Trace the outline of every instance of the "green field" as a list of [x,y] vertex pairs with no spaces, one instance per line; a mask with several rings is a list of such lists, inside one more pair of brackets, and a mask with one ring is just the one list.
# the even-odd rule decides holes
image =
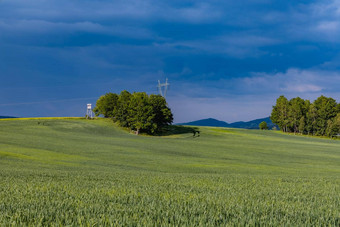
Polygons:
[[303,226],[318,225],[340,226],[340,141],[327,139],[288,135],[279,132],[267,131],[201,127],[201,136],[193,138],[191,133],[174,134],[169,136],[158,137],[133,135],[113,125],[111,121],[104,119],[90,120],[62,118],[58,119],[30,119],[0,120],[0,225],[23,225],[36,226],[40,225],[135,226],[161,226],[274,225]]

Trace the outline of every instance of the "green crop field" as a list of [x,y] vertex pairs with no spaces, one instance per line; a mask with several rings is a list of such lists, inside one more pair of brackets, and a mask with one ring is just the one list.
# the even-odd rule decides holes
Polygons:
[[113,125],[111,121],[104,119],[90,120],[80,119],[26,119],[0,120],[0,225],[9,226],[70,225],[103,226],[189,226],[242,225],[335,226],[340,226],[340,141],[336,140],[289,135],[271,131],[200,127],[201,136],[193,138],[192,133],[185,133],[183,128],[177,127],[172,135],[155,137],[133,135]]

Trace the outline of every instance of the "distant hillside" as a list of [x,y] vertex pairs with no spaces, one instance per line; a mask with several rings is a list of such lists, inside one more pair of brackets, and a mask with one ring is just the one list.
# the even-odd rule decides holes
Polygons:
[[246,122],[241,121],[228,124],[227,122],[217,120],[212,118],[204,119],[196,121],[185,123],[181,123],[178,125],[185,125],[200,126],[204,126],[223,127],[237,128],[254,129],[258,129],[261,122],[264,121],[267,123],[269,129],[273,128],[275,125],[270,119],[268,116],[267,118],[263,118],[250,121]]
[[17,117],[7,116],[0,116],[0,119],[9,118],[15,118]]
[[185,123],[181,123],[177,125],[187,125],[200,126],[204,126],[221,127],[229,127],[229,124],[223,121],[221,121],[211,118],[207,118],[209,119],[204,119],[191,122]]
[[257,129],[259,128],[259,124],[264,121],[267,123],[269,129],[272,129],[275,125],[270,119],[270,117],[266,117],[268,118],[263,118],[250,121],[246,122],[241,121],[239,122],[230,123],[228,127],[237,128],[255,129]]

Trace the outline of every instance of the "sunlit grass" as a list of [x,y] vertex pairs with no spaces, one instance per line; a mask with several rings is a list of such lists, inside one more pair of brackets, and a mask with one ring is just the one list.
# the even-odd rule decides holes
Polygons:
[[86,120],[82,118],[40,118],[38,119],[22,119],[0,120],[0,224],[5,225],[116,225],[120,226],[157,225],[162,226],[185,225],[194,226],[235,225],[325,225],[338,226],[340,222],[340,141],[327,139],[296,136],[267,131],[204,127],[200,127],[201,137],[196,137],[182,128],[176,129],[180,134],[163,136],[136,136],[113,125],[111,121],[106,119]]

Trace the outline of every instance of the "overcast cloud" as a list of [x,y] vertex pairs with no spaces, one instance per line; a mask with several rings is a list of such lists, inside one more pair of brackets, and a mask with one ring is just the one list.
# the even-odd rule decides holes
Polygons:
[[229,122],[259,118],[269,116],[276,99],[280,94],[290,98],[298,96],[312,100],[321,95],[331,96],[340,102],[340,55],[340,1],[270,1],[264,0],[232,1],[194,1],[118,0],[111,1],[67,0],[0,0],[0,115],[10,115],[26,117],[35,116],[84,116],[86,103],[95,102],[97,97],[107,92],[119,92],[125,89],[132,91],[145,91],[149,93],[156,93],[157,80],[168,77],[171,85],[168,95],[168,101],[175,115],[175,123],[213,117]]

